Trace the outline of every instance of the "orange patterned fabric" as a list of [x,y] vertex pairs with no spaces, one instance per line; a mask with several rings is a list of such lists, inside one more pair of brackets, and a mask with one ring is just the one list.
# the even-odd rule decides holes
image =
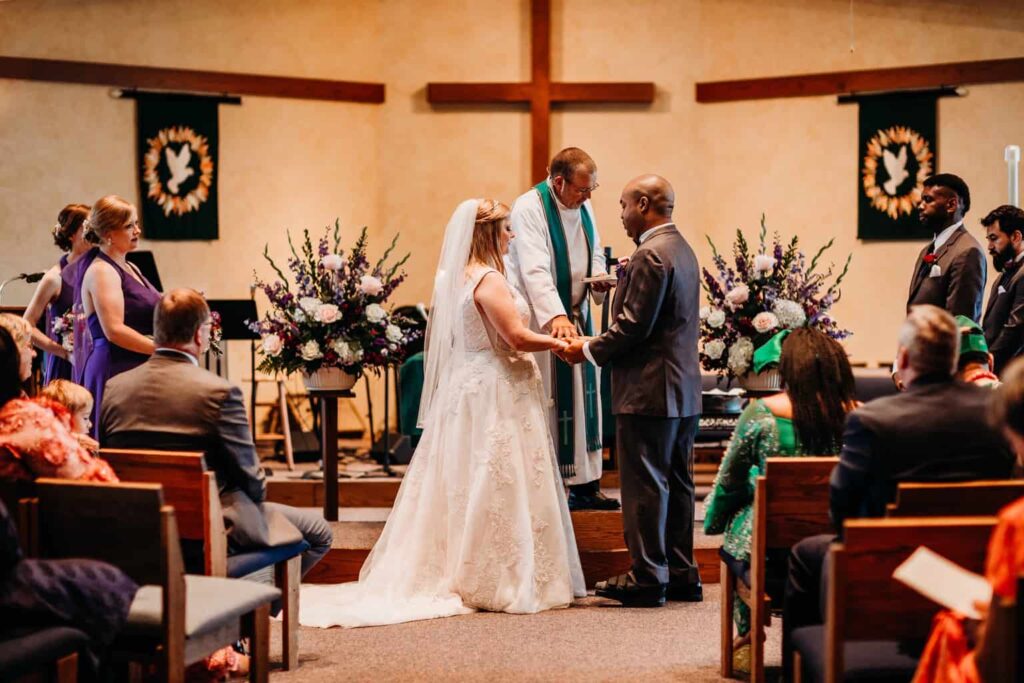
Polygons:
[[43,398],[32,399],[21,398],[8,401],[0,410],[0,479],[32,479],[44,477],[106,482],[117,482],[118,478],[108,464],[85,449],[71,430],[71,415],[63,406]]
[[[975,664],[974,653],[968,649],[968,641],[964,626],[964,616],[945,610],[936,615],[931,635],[919,662],[913,683],[980,683],[980,677]],[[994,598],[1015,598],[1017,577],[1024,572],[1024,498],[1009,505],[1000,511],[998,523],[989,542],[986,564],[986,577],[993,588]]]

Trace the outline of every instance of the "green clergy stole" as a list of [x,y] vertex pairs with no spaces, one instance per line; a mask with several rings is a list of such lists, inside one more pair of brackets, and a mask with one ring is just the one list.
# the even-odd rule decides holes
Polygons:
[[[569,319],[588,336],[593,336],[593,326],[585,298],[578,321],[572,302],[572,277],[566,237],[555,200],[545,180],[535,186],[545,211],[554,256],[556,289]],[[556,416],[558,428],[557,457],[561,474],[565,478],[575,477],[575,420],[579,417],[575,413],[575,405],[573,393],[573,367],[552,355],[554,370]],[[582,365],[586,434],[586,446],[589,451],[600,449],[602,445],[601,435],[598,429],[597,395],[598,391],[595,368],[591,363],[585,361]],[[588,247],[587,276],[591,276],[593,248],[595,237],[593,222],[587,210],[580,207],[582,224]]]

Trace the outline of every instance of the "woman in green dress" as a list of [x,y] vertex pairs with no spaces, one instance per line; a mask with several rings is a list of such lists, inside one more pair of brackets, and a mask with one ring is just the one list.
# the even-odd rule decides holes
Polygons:
[[[783,392],[768,397],[751,400],[741,415],[718,472],[711,493],[705,502],[704,530],[708,535],[724,534],[722,558],[741,581],[748,581],[752,527],[754,483],[764,469],[766,458],[835,455],[840,451],[846,413],[856,406],[852,371],[843,346],[823,333],[809,328],[781,332],[756,351],[754,360],[758,372],[777,360]],[[737,597],[734,601],[734,616],[739,636],[736,642],[737,663],[741,669],[744,656],[749,657],[749,608]]]

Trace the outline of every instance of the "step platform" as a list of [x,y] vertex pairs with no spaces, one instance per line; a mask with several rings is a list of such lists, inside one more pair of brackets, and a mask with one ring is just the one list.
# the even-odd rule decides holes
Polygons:
[[[339,509],[340,521],[331,523],[334,536],[332,548],[322,561],[316,565],[303,580],[308,583],[332,584],[357,580],[359,572],[370,550],[382,532],[390,508],[386,506]],[[630,566],[629,555],[624,543],[621,511],[581,511],[571,513],[582,566],[588,588],[592,588],[595,582],[628,571]],[[698,519],[694,536],[694,554],[703,583],[718,583],[720,566],[718,551],[721,544],[721,536],[708,537],[703,534],[702,519]],[[698,517],[702,517],[701,511],[698,505]]]

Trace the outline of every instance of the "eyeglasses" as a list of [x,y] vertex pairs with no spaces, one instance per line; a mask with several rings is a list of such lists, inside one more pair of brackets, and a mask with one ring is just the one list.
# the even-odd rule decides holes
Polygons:
[[563,176],[562,177],[563,181],[571,188],[578,193],[582,195],[591,193],[595,191],[600,187],[599,183],[595,183],[592,187],[580,187],[576,186],[573,182]]

